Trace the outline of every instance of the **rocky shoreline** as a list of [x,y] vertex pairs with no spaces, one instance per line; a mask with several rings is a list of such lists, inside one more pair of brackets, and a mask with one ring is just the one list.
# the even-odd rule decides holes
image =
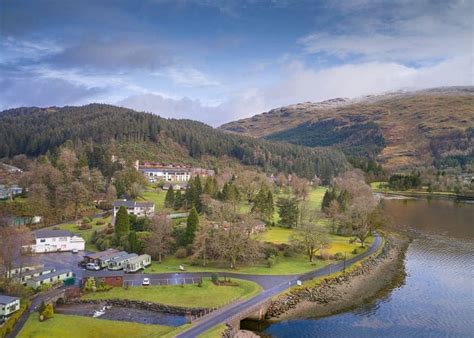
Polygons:
[[410,241],[407,237],[394,233],[386,234],[385,245],[379,254],[368,259],[346,272],[330,277],[324,278],[318,285],[297,287],[285,294],[280,296],[272,302],[267,312],[267,320],[271,322],[294,319],[323,317],[348,310],[368,301],[389,285],[403,272],[403,263],[406,250]]

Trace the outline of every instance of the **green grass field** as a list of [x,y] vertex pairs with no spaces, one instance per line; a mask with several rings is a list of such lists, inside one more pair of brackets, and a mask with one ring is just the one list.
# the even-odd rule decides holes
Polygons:
[[164,209],[164,204],[166,193],[166,191],[162,191],[161,189],[154,189],[152,190],[148,190],[144,191],[141,195],[140,201],[150,201],[155,203],[155,209],[156,211],[160,211]]
[[109,291],[86,294],[82,299],[110,299],[114,298],[121,299],[139,300],[177,306],[194,307],[219,307],[234,301],[249,298],[261,292],[261,288],[258,284],[248,281],[235,279],[231,279],[239,285],[235,286],[217,286],[208,279],[205,279],[201,288],[196,285],[172,286],[167,286],[131,287],[127,289],[121,288],[115,288]]
[[221,325],[217,325],[210,329],[197,336],[199,338],[220,338],[222,337],[222,333],[226,330],[226,325],[224,324],[219,324]]
[[38,321],[38,313],[32,313],[29,317],[25,325],[17,337],[24,338],[81,338],[85,337],[92,338],[101,338],[106,337],[111,338],[134,337],[159,337],[164,336],[176,330],[176,327],[171,327],[159,325],[148,325],[129,322],[115,321],[87,317],[70,315],[55,314],[53,318],[43,322]]

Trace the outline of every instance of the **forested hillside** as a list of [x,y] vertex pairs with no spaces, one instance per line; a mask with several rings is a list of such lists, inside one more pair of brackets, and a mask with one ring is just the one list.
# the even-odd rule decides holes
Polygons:
[[109,105],[91,104],[82,107],[22,108],[7,110],[0,113],[0,158],[23,154],[34,156],[52,152],[58,147],[68,141],[96,144],[107,144],[113,142],[119,146],[126,144],[138,153],[145,150],[149,152],[167,152],[180,153],[193,159],[199,159],[203,156],[224,157],[234,158],[247,165],[255,165],[270,170],[281,171],[311,178],[317,175],[325,179],[350,167],[342,152],[332,149],[308,148],[280,142],[274,142],[226,133],[196,121],[165,119],[152,114],[136,112],[132,110]]
[[350,156],[374,158],[388,169],[398,170],[403,169],[410,170],[414,167],[434,166],[440,169],[451,167],[466,167],[474,162],[474,87],[448,87],[412,92],[406,92],[366,97],[358,100],[336,99],[318,103],[307,102],[274,109],[265,113],[223,125],[221,129],[236,133],[314,147],[336,146]]

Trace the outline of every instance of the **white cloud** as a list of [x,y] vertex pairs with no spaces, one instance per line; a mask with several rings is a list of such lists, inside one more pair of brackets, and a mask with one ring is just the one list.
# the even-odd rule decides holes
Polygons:
[[474,10],[473,1],[453,1],[440,6],[422,1],[409,2],[401,1],[395,3],[381,4],[377,2],[363,1],[361,5],[356,7],[349,17],[340,21],[337,25],[330,30],[317,30],[299,39],[304,51],[310,54],[322,53],[343,58],[360,58],[367,61],[398,61],[411,63],[444,59],[473,53],[474,32],[474,22],[471,17]]
[[219,85],[219,82],[211,78],[211,77],[196,69],[191,67],[185,67],[181,68],[168,68],[168,75],[176,84],[188,87],[198,87],[215,86]]

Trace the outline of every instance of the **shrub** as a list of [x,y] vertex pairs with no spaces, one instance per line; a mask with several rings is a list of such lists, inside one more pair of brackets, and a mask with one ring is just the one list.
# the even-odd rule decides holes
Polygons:
[[186,248],[180,248],[176,251],[175,256],[175,257],[181,259],[187,257],[187,255],[188,253]]
[[273,256],[275,257],[278,256],[278,251],[276,247],[274,245],[270,244],[265,244],[263,248],[263,252],[265,256],[266,260],[267,259]]
[[352,254],[358,254],[358,250],[359,249],[355,248],[354,249],[352,252]]
[[267,258],[267,266],[268,268],[272,268],[276,263],[277,259],[276,256],[272,255]]
[[216,273],[212,273],[214,274],[211,274],[211,280],[213,283],[217,283],[219,282],[219,278],[217,274]]
[[203,285],[203,283],[202,279],[198,282],[197,286],[200,287],[204,286]]
[[320,258],[323,260],[331,260],[335,259],[335,256],[326,251],[321,251],[320,254]]
[[295,252],[293,248],[289,246],[286,248],[285,248],[283,253],[284,257],[293,257],[295,254]]
[[92,221],[92,220],[91,218],[86,216],[86,218],[85,216],[82,220],[82,223],[86,223],[85,224],[93,222]]
[[344,253],[340,252],[337,252],[334,256],[336,260],[344,260],[345,256]]
[[53,317],[54,315],[54,310],[52,304],[47,304],[44,309],[41,313],[40,315],[42,316],[44,320],[47,320]]
[[92,229],[92,225],[89,223],[84,223],[79,226],[79,230],[85,230]]
[[96,223],[96,225],[104,225],[107,223],[103,220],[98,220]]

